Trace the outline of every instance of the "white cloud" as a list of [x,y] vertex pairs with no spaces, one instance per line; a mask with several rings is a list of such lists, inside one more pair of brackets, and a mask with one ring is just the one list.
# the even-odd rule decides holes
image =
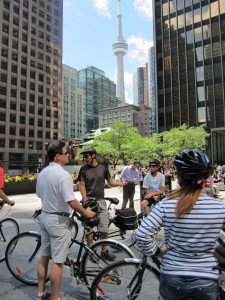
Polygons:
[[63,6],[65,7],[72,6],[73,5],[72,1],[66,0],[63,1]]
[[98,12],[100,14],[106,17],[110,18],[111,16],[109,10],[109,0],[91,0],[93,3],[94,7]]
[[152,0],[134,0],[134,7],[140,14],[142,16],[147,20],[151,20],[152,18]]
[[128,50],[128,58],[129,62],[133,64],[137,64],[141,65],[147,62],[148,60],[147,56],[149,48],[153,45],[153,42],[148,40],[144,39],[142,35],[135,36],[134,35],[130,36],[129,36],[127,40],[129,52]]

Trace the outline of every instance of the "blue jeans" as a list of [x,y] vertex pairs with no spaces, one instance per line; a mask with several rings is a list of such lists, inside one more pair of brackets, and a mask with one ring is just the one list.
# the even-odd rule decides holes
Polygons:
[[218,283],[216,280],[196,277],[190,276],[183,276],[167,275],[161,273],[160,278],[160,288],[159,286],[160,299],[167,300],[184,300],[188,298],[186,297],[191,297],[191,299],[196,300],[214,300],[218,299]]

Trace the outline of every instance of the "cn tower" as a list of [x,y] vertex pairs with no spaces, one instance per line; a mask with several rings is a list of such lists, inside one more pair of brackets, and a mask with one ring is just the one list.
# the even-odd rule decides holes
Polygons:
[[118,0],[118,12],[117,16],[118,20],[118,36],[115,42],[113,43],[112,48],[113,52],[117,57],[117,79],[116,96],[125,102],[125,98],[124,79],[124,72],[123,61],[123,57],[127,52],[128,46],[124,39],[122,35],[122,16],[121,11],[120,0]]

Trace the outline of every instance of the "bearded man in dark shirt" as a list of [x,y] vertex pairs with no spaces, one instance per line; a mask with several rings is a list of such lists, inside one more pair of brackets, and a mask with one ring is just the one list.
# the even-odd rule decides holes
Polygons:
[[[97,153],[94,147],[89,147],[84,149],[81,153],[83,156],[83,160],[85,163],[85,165],[81,167],[78,177],[81,195],[84,202],[88,200],[88,198],[93,197],[97,198],[98,209],[97,214],[100,220],[98,227],[98,229],[100,232],[100,239],[106,239],[108,236],[108,228],[109,222],[108,211],[106,203],[104,199],[104,192],[105,180],[107,180],[110,185],[115,186],[121,186],[125,184],[125,181],[118,182],[111,178],[108,168],[103,165],[98,163],[96,157]],[[103,247],[102,251],[105,258],[109,260],[114,260],[115,256]],[[92,245],[93,241],[93,237],[91,229],[88,229],[86,236],[88,246]]]

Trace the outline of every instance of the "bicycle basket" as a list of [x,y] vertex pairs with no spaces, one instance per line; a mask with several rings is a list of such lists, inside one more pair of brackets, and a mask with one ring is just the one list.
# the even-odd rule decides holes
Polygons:
[[132,208],[129,208],[125,209],[116,209],[115,215],[113,219],[114,224],[119,228],[122,230],[133,230],[137,228],[138,226],[137,218],[137,214],[135,210]]

